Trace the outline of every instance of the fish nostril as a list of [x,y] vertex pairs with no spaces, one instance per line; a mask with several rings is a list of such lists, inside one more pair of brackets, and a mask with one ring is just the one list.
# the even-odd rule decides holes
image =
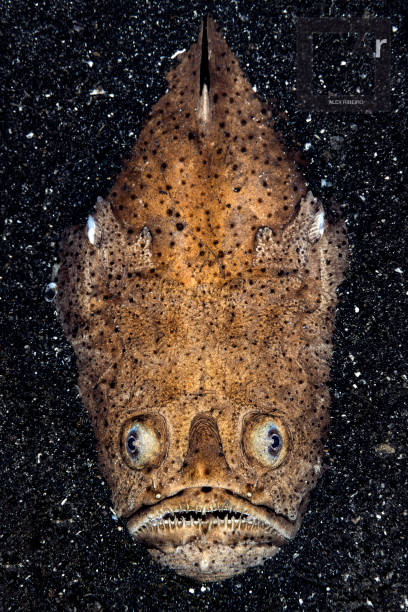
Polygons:
[[212,491],[212,487],[205,486],[204,485],[201,489],[202,492],[207,493],[211,492]]

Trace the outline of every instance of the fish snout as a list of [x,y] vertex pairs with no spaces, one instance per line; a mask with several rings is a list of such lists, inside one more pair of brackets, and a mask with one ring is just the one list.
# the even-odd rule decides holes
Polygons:
[[225,457],[217,424],[214,418],[208,413],[199,413],[193,419],[190,426],[188,450],[184,459],[183,465],[179,473],[180,478],[186,486],[196,486],[215,485],[229,480],[231,476],[231,469],[228,464]]

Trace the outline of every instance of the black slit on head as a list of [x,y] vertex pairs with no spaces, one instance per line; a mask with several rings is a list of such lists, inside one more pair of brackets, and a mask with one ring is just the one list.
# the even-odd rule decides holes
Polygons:
[[200,96],[202,93],[202,89],[205,84],[209,93],[210,89],[210,75],[209,71],[208,50],[207,24],[207,17],[203,17],[203,27],[202,42],[201,53],[200,76]]

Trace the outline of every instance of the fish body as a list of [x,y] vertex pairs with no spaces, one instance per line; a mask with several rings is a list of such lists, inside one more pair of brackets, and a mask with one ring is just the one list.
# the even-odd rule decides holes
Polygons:
[[100,197],[86,227],[71,227],[62,238],[57,303],[64,329],[76,352],[83,403],[92,417],[102,470],[112,490],[115,513],[127,520],[129,531],[136,541],[145,543],[155,560],[197,580],[219,580],[238,574],[274,555],[298,531],[310,492],[322,472],[322,447],[327,435],[329,396],[326,384],[329,374],[337,285],[342,281],[346,260],[346,239],[341,223],[327,224],[321,203],[309,192],[271,125],[270,112],[256,96],[215,23],[209,18],[205,20],[199,37],[168,76],[169,90],[155,105],[134,149],[106,200]]

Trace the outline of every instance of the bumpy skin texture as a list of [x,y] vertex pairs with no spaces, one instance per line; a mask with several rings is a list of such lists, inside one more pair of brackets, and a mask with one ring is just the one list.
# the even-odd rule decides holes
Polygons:
[[[307,190],[271,126],[270,114],[253,92],[216,25],[209,18],[207,26],[210,88],[199,86],[203,33],[168,76],[169,90],[154,107],[132,154],[106,200],[99,199],[94,214],[94,236],[81,227],[70,228],[62,240],[57,299],[64,329],[76,352],[83,403],[92,416],[103,472],[112,489],[115,512],[129,519],[129,529],[137,541],[144,541],[155,558],[179,572],[203,580],[214,580],[237,574],[271,556],[297,532],[309,493],[320,475],[322,445],[327,433],[329,395],[327,390],[337,285],[342,281],[346,255],[346,242],[342,224],[326,225],[322,234],[322,207]],[[267,466],[251,450],[251,427],[263,417],[277,420],[285,431],[283,460]],[[143,466],[133,466],[126,450],[126,430],[141,417],[155,432],[158,450]]]

